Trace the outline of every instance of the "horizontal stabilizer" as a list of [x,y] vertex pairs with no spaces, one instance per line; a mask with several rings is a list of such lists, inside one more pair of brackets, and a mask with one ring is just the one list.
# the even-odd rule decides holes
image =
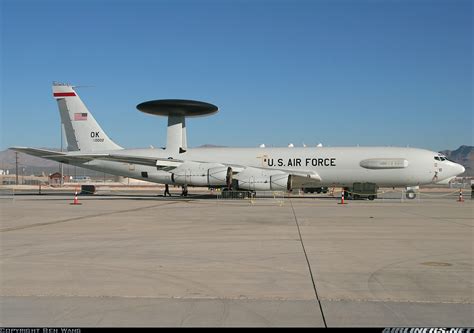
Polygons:
[[61,156],[65,155],[65,153],[43,149],[32,148],[22,147],[11,147],[8,149],[13,150],[19,152],[26,153],[26,154],[38,157],[43,157],[48,155],[53,156]]

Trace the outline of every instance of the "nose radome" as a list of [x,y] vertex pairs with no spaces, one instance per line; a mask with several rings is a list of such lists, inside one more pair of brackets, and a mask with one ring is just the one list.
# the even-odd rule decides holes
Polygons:
[[464,166],[463,166],[459,164],[456,165],[458,170],[458,175],[464,173],[465,169]]

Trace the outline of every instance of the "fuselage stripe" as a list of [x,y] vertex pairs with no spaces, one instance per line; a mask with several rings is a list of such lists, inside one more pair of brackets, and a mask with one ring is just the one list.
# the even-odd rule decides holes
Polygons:
[[77,95],[73,92],[57,92],[59,93],[54,93],[53,96],[56,97],[64,97],[75,96]]

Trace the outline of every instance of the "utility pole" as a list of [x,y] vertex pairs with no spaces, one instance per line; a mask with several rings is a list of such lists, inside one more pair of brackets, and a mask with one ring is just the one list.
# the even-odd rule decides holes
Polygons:
[[18,152],[15,152],[15,168],[16,172],[15,170],[16,178],[16,185],[18,185]]

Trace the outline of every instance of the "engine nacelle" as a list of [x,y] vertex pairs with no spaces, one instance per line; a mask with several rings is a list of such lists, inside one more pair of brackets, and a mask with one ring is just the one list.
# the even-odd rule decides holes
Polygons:
[[238,188],[241,189],[255,191],[290,191],[292,188],[292,180],[291,175],[281,171],[271,171],[254,168],[247,168],[247,169],[238,174],[236,178],[238,181]]
[[[168,184],[172,183],[171,178],[171,174],[167,172],[161,171],[159,171],[155,173],[147,173],[147,177],[151,181],[164,184]],[[143,178],[143,174],[142,172],[142,176]]]
[[227,186],[231,183],[232,177],[232,169],[221,164],[213,163],[208,163],[186,162],[171,172],[171,178],[174,183],[182,185],[185,184],[192,186]]

